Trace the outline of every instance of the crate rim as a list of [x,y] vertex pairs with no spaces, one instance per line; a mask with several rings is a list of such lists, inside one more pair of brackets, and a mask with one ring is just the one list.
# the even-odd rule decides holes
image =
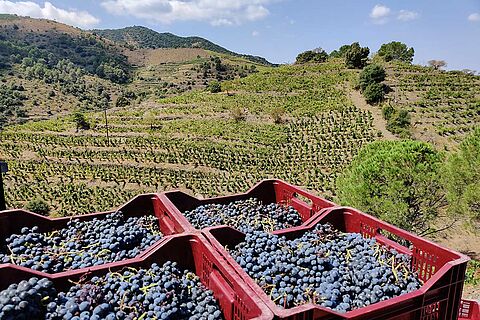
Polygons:
[[191,195],[179,189],[175,189],[158,193],[157,192],[158,197],[167,210],[175,214],[176,217],[184,229],[189,232],[200,232],[204,229],[196,229],[184,215],[170,199],[168,195],[175,194],[182,194],[201,202],[204,201],[210,201],[214,204],[217,200],[219,201],[229,199],[233,197],[239,197],[246,196],[253,192],[258,188],[265,184],[271,183],[275,185],[281,184],[293,189],[295,189],[327,204],[328,206],[320,209],[314,213],[311,217],[305,220],[301,225],[306,225],[319,214],[323,213],[325,209],[338,206],[336,203],[315,194],[312,191],[306,190],[302,187],[290,183],[284,180],[272,178],[270,179],[263,179],[256,183],[245,192],[235,193],[227,195],[209,197],[200,199],[200,198]]
[[135,196],[119,206],[111,210],[101,211],[83,214],[78,214],[70,216],[60,217],[54,217],[44,216],[30,211],[24,208],[16,208],[4,210],[0,211],[0,216],[4,215],[13,214],[17,212],[21,212],[26,213],[47,221],[55,221],[72,220],[85,217],[90,217],[94,216],[114,213],[120,211],[125,207],[136,200],[138,198],[145,197],[149,196],[158,198],[160,194],[158,193],[143,193]]

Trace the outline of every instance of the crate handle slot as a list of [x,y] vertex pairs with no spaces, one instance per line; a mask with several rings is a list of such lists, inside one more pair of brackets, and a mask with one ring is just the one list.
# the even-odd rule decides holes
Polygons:
[[376,240],[377,240],[388,247],[392,248],[401,253],[411,255],[412,253],[412,243],[408,240],[402,237],[387,230],[380,228],[376,228],[375,236]]
[[293,192],[293,198],[297,199],[299,201],[303,202],[306,206],[311,207],[312,207],[314,203],[312,199],[308,197],[298,193],[299,192],[295,192],[294,194]]

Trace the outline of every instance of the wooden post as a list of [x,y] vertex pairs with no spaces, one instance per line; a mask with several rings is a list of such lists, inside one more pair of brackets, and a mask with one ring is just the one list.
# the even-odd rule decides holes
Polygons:
[[3,180],[3,173],[8,171],[8,168],[6,163],[2,161],[0,161],[0,211],[5,210],[6,210],[6,206],[4,193]]
[[109,146],[109,135],[108,128],[107,113],[107,109],[104,109],[105,120],[106,130],[107,142],[107,146]]

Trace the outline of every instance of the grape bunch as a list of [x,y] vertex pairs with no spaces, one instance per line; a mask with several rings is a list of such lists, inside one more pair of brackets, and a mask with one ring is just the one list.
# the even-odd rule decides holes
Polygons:
[[33,269],[49,273],[53,273],[99,265],[110,262],[133,258],[141,252],[161,239],[162,235],[159,230],[158,221],[154,216],[131,217],[127,218],[119,211],[108,215],[103,219],[95,219],[88,221],[80,221],[76,219],[69,221],[66,227],[49,233],[39,233],[39,227],[23,228],[20,234],[13,234],[6,239],[6,250],[0,254],[0,263],[12,263]]
[[247,233],[244,242],[240,243],[230,252],[236,261],[257,283],[272,300],[281,307],[288,308],[310,302],[341,312],[346,312],[398,296],[419,289],[422,284],[415,273],[411,271],[411,258],[407,255],[385,248],[372,239],[367,239],[356,233],[340,233],[329,224],[319,225],[294,240],[260,231]]
[[223,315],[213,293],[204,286],[196,275],[188,270],[182,271],[178,268],[176,262],[167,261],[163,266],[153,263],[149,269],[140,269],[128,268],[119,272],[111,272],[101,277],[95,276],[88,281],[82,280],[72,286],[65,292],[57,293],[51,281],[45,278],[41,279],[34,278],[11,285],[5,290],[0,292],[0,320],[16,320],[25,319],[38,320],[42,319],[49,320],[82,320],[117,319],[122,320],[145,319],[165,319],[169,320],[178,319],[206,319],[210,320],[223,319]]
[[47,310],[45,306],[56,298],[56,292],[52,282],[45,278],[39,280],[38,278],[30,278],[32,279],[22,281],[17,284],[12,284],[6,289],[0,292],[0,319],[20,320],[33,319],[42,319]]
[[59,294],[57,300],[48,304],[45,319],[55,320],[64,319],[113,319],[205,319],[214,320],[223,318],[222,313],[211,291],[205,288],[195,274],[187,270],[183,271],[179,270],[175,262],[167,262],[162,266],[153,263],[149,269],[137,269],[129,268],[120,273],[114,272],[109,273],[102,277],[93,277],[90,281],[72,286],[68,292]]
[[273,203],[265,205],[260,201],[254,198],[249,199],[237,201],[226,204],[209,204],[200,206],[193,210],[184,212],[184,215],[195,228],[200,229],[212,226],[223,225],[227,225],[243,232],[247,232],[255,230],[269,232],[276,230],[302,225],[302,219],[298,212],[291,206],[287,207],[279,204]]

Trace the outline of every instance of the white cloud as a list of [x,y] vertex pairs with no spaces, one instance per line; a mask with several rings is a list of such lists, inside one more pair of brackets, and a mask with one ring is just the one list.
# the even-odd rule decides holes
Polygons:
[[85,11],[69,10],[58,8],[49,2],[45,2],[43,6],[31,1],[23,1],[17,2],[0,0],[0,13],[16,14],[23,16],[29,16],[35,18],[40,18],[49,19],[80,27],[90,27],[95,25],[101,21]]
[[386,22],[386,18],[390,15],[391,9],[386,6],[380,4],[376,4],[378,5],[375,5],[370,14],[370,17],[376,22]]
[[403,21],[409,21],[417,19],[419,16],[419,14],[417,12],[405,10],[400,10],[400,12],[398,14],[397,19]]
[[260,34],[260,32],[255,30],[252,32],[252,36],[255,37],[259,36]]
[[476,22],[480,21],[480,13],[473,13],[468,16],[468,20],[472,22]]
[[103,0],[101,4],[109,13],[126,16],[130,15],[139,18],[164,24],[168,24],[178,21],[196,21],[207,22],[215,26],[239,25],[247,21],[252,21],[259,20],[269,15],[269,11],[265,6],[279,0]]

